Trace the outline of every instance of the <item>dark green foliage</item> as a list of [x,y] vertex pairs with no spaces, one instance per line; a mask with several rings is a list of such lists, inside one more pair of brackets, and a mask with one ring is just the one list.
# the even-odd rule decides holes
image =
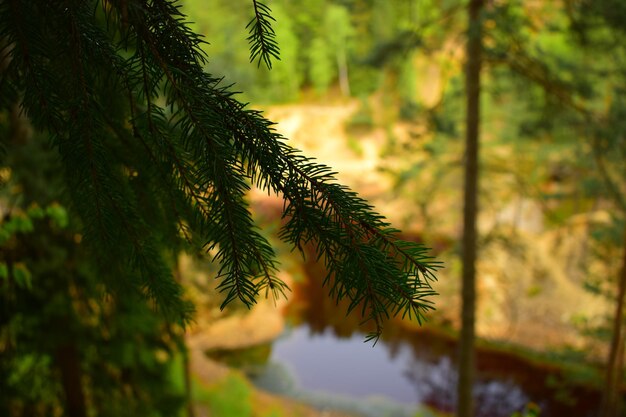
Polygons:
[[[99,416],[130,416],[158,411],[164,416],[172,416],[181,405],[183,397],[171,392],[167,376],[167,360],[180,347],[176,344],[180,337],[156,315],[137,291],[116,291],[113,297],[103,282],[110,282],[114,277],[104,274],[90,250],[80,243],[79,224],[57,200],[64,200],[63,192],[62,162],[58,153],[44,138],[37,136],[31,138],[10,135],[10,145],[3,163],[3,182],[0,197],[3,204],[3,220],[0,226],[0,369],[6,377],[0,380],[0,415],[52,415],[66,404],[66,388],[62,382],[68,370],[68,356],[79,373],[78,377],[89,394],[89,408]],[[114,278],[121,281],[133,279],[132,271],[126,270]],[[15,128],[19,120],[13,120],[10,127]]]

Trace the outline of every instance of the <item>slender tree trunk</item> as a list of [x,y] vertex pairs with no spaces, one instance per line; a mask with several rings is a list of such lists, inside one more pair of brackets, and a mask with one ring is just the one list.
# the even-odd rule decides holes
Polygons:
[[[183,375],[187,417],[195,417],[194,403],[193,399],[192,390],[191,367],[189,356],[189,350],[188,350],[185,336],[183,334],[181,342],[182,346],[181,352],[183,356]],[[178,255],[175,255],[174,276],[176,280],[179,284],[182,284],[182,273],[179,260]]]
[[612,337],[608,360],[606,365],[605,384],[603,394],[600,417],[618,417],[620,414],[621,403],[620,396],[620,387],[622,378],[624,347],[624,334],[623,330],[624,322],[624,301],[626,293],[626,228],[624,231],[624,251],[621,270],[618,280],[618,288],[613,325]]
[[184,381],[185,397],[186,403],[186,407],[187,417],[195,417],[194,403],[193,401],[192,392],[190,363],[189,356],[189,352],[185,343],[185,348],[183,352],[183,359]]
[[476,242],[476,226],[478,190],[478,165],[479,143],[480,107],[480,81],[482,42],[482,27],[480,15],[484,5],[484,0],[471,0],[469,4],[468,36],[466,54],[466,93],[467,97],[466,130],[465,175],[462,250],[462,299],[461,326],[458,369],[457,404],[457,417],[472,417],[474,408],[472,396],[475,362],[474,352],[476,288],[475,280]]
[[340,89],[343,96],[349,97],[351,94],[349,80],[347,61],[346,53],[345,49],[341,49],[341,50],[337,52],[337,61],[339,77]]
[[22,410],[21,415],[21,417],[35,417],[37,416],[35,404],[26,404]]
[[75,346],[70,343],[57,347],[56,354],[56,362],[61,374],[61,379],[66,401],[66,405],[65,409],[67,417],[87,417],[85,398],[82,383],[82,371],[80,365],[80,359]]

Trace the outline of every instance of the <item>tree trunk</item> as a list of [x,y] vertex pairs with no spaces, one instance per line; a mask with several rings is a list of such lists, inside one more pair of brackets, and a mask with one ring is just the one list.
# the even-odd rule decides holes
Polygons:
[[466,50],[466,93],[467,97],[465,175],[462,250],[462,296],[461,329],[459,349],[457,400],[457,417],[471,417],[473,413],[472,387],[474,376],[475,360],[474,356],[476,291],[475,278],[476,244],[476,228],[477,206],[480,109],[480,81],[482,42],[482,25],[480,15],[484,5],[484,0],[471,0],[469,4],[468,40]]
[[80,365],[80,359],[76,348],[73,344],[69,343],[56,348],[56,362],[61,374],[61,379],[66,401],[66,405],[65,409],[67,417],[87,417],[85,398],[82,383],[82,373]]
[[340,89],[343,96],[348,97],[351,95],[349,80],[347,61],[346,53],[345,49],[341,49],[341,50],[337,52],[337,62],[338,68]]
[[[186,408],[187,417],[195,417],[194,402],[192,392],[192,384],[191,367],[185,335],[183,334],[181,338],[182,339],[181,346],[181,350],[183,362],[183,376],[185,396]],[[179,260],[179,255],[175,254],[174,276],[176,281],[177,282],[182,285],[182,273]]]
[[621,270],[618,279],[618,288],[613,325],[612,337],[608,360],[606,366],[605,383],[603,394],[600,417],[618,417],[620,414],[621,403],[620,394],[620,387],[622,378],[624,347],[624,334],[623,330],[624,320],[624,300],[626,293],[626,228],[624,231],[624,251]]
[[191,373],[189,355],[189,351],[185,345],[183,352],[183,361],[184,383],[185,397],[186,405],[186,409],[187,417],[195,417],[194,404],[192,394],[192,388]]

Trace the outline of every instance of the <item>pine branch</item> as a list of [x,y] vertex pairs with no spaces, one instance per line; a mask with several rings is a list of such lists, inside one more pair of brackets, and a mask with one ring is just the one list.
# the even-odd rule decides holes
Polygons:
[[259,1],[253,0],[254,16],[245,28],[249,30],[249,35],[247,39],[250,45],[250,62],[255,61],[258,57],[258,66],[263,61],[266,65],[268,69],[272,69],[272,58],[280,60],[278,44],[275,39],[276,36],[271,22],[276,20],[272,17],[270,7]]
[[[36,127],[51,132],[65,163],[67,181],[75,210],[83,219],[85,241],[101,265],[104,278],[130,264],[137,274],[137,289],[144,288],[144,292],[166,316],[184,322],[188,320],[189,309],[180,298],[182,290],[174,281],[161,256],[155,257],[157,244],[135,207],[136,196],[122,173],[114,144],[120,137],[109,129],[100,102],[103,98],[100,89],[103,85],[115,88],[120,60],[107,38],[95,23],[92,9],[85,3],[69,1],[62,3],[25,2],[13,1],[11,5],[15,16],[24,19],[22,28],[37,27],[34,31],[16,30],[14,54],[23,53],[12,61],[20,65],[25,91],[23,104]],[[47,17],[37,25],[29,24],[27,19],[35,18],[40,14]],[[23,13],[27,7],[30,14]]]
[[[329,271],[339,274],[331,290],[337,297],[348,296],[354,303],[362,300],[362,291],[369,292],[370,310],[370,319],[376,322],[378,335],[380,330],[379,323],[387,307],[404,312],[421,320],[425,311],[433,308],[427,297],[434,295],[430,283],[434,278],[434,270],[440,266],[425,255],[424,247],[395,239],[395,233],[380,216],[370,211],[371,207],[346,188],[333,183],[334,177],[328,167],[310,162],[305,158],[299,158],[297,152],[280,141],[281,137],[267,128],[267,121],[258,118],[258,113],[242,111],[236,103],[230,103],[241,110],[237,117],[238,125],[230,127],[238,130],[236,136],[242,157],[251,166],[257,166],[256,183],[260,186],[269,188],[284,195],[286,199],[285,213],[291,217],[281,236],[299,247],[313,239],[318,240],[317,252],[325,257]],[[390,249],[405,262],[401,268],[396,268],[385,258],[383,262],[387,275],[382,275],[377,271],[379,279],[390,283],[391,287],[380,286],[382,293],[394,301],[379,308],[381,304],[373,294],[370,282],[360,288],[350,285],[358,281],[340,273],[349,269],[337,266],[354,253],[359,253],[359,242],[367,242],[376,246],[382,254]],[[355,270],[363,272],[363,260]]]
[[[191,190],[198,188],[198,184],[192,184],[186,188],[200,204],[204,215],[208,219],[223,219],[207,229],[207,251],[218,248],[215,258],[221,265],[218,275],[222,280],[218,288],[227,293],[222,308],[236,297],[249,306],[254,303],[260,289],[268,287],[273,289],[272,293],[281,293],[285,285],[275,277],[274,255],[271,247],[261,235],[254,231],[252,219],[243,199],[249,187],[242,179],[245,175],[233,155],[227,138],[221,138],[220,129],[214,129],[218,116],[201,104],[207,97],[198,95],[198,75],[202,74],[201,65],[201,54],[193,50],[185,51],[180,45],[196,49],[198,42],[185,40],[186,33],[171,19],[161,20],[157,32],[149,24],[151,20],[145,16],[130,16],[130,23],[136,26],[139,39],[150,51],[166,80],[165,88],[173,108],[172,119],[181,131],[181,140],[189,146],[199,170],[198,175],[202,182],[199,187],[206,196],[200,196]],[[169,8],[167,2],[154,2],[161,11]],[[261,271],[262,280],[254,284],[258,271]],[[172,51],[177,51],[184,56],[182,60]],[[149,17],[152,11],[146,8],[145,13]]]
[[[396,231],[386,230],[387,226],[380,216],[370,211],[370,207],[353,193],[333,183],[334,178],[329,168],[299,157],[297,152],[279,140],[280,136],[268,129],[268,122],[259,118],[258,112],[244,112],[239,104],[230,102],[233,108],[241,110],[235,119],[239,123],[231,128],[238,130],[236,136],[242,157],[249,165],[257,168],[255,180],[259,186],[269,188],[284,195],[286,199],[285,212],[292,216],[281,235],[299,247],[312,239],[318,239],[317,253],[322,252],[327,260],[327,265],[331,271],[338,271],[336,259],[341,260],[356,249],[359,241],[374,243],[382,250],[393,248],[397,255],[405,259],[404,269],[410,269],[407,276],[398,270],[393,279],[403,282],[401,277],[414,279],[416,283],[412,288],[393,287],[405,302],[399,304],[420,320],[423,312],[433,307],[424,299],[424,295],[434,295],[429,283],[434,278],[433,271],[438,265],[425,256],[423,247],[397,240],[393,235]],[[342,290],[333,291],[339,296],[352,293]],[[373,316],[381,315],[377,308],[372,308]],[[349,236],[348,243],[342,236]],[[371,241],[374,236],[378,241]],[[334,228],[336,232],[328,232]],[[369,296],[375,302],[375,297]]]
[[[214,261],[219,264],[220,289],[226,293],[222,307],[236,298],[251,306],[262,291],[278,296],[286,290],[285,284],[276,277],[276,260],[271,246],[256,228],[245,200],[251,184],[284,197],[283,215],[287,220],[279,236],[300,250],[311,243],[328,270],[325,282],[334,298],[349,300],[349,311],[360,309],[364,318],[375,324],[374,339],[379,335],[386,318],[400,313],[420,320],[431,307],[433,273],[440,265],[427,256],[424,246],[399,240],[396,231],[352,190],[338,184],[331,169],[308,158],[288,145],[259,112],[247,110],[218,79],[202,71],[207,58],[201,50],[202,38],[189,30],[177,5],[173,0],[132,1],[110,0],[100,23],[87,4],[66,0],[64,5],[35,3],[33,13],[53,14],[56,27],[37,27],[30,33],[11,26],[9,40],[15,68],[24,73],[10,72],[9,83],[28,93],[43,79],[42,92],[32,91],[24,104],[40,129],[59,129],[54,135],[68,171],[67,181],[73,193],[76,209],[85,222],[88,240],[102,243],[102,250],[122,268],[125,261],[139,274],[135,285],[165,309],[181,311],[185,308],[159,251],[161,242],[180,240],[176,231],[186,223],[191,231],[190,243],[200,237],[203,248],[214,253]],[[258,59],[271,68],[271,58],[279,58],[269,8],[255,0],[255,19],[249,23],[252,60]],[[47,50],[67,51],[47,57]],[[56,34],[52,37],[39,37],[38,32]],[[103,116],[103,109],[110,109],[115,113]],[[20,27],[32,28],[25,20]],[[147,224],[150,219],[160,225]]]

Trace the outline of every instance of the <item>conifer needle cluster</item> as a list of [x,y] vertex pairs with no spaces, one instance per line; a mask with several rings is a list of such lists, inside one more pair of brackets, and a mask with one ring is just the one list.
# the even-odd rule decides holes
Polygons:
[[[36,130],[48,133],[62,159],[67,193],[71,198],[73,214],[81,219],[85,243],[99,260],[104,279],[112,291],[135,290],[147,296],[166,316],[187,321],[189,310],[181,298],[181,289],[172,276],[163,253],[190,244],[210,252],[219,266],[219,288],[224,292],[224,306],[237,298],[250,307],[261,293],[282,294],[287,287],[276,275],[275,253],[254,222],[246,198],[252,185],[283,197],[285,222],[279,236],[297,249],[312,244],[330,272],[326,280],[335,298],[350,300],[350,309],[360,308],[365,317],[375,323],[379,335],[384,317],[404,313],[419,319],[431,306],[433,272],[438,266],[421,245],[400,240],[385,219],[348,188],[337,183],[330,168],[311,160],[290,146],[263,115],[237,100],[231,87],[223,85],[221,77],[206,73],[208,58],[201,48],[204,38],[190,30],[177,2],[170,0],[51,1],[35,0],[13,0],[0,2],[0,38],[2,69],[0,84],[0,106],[18,102]],[[248,27],[252,59],[270,65],[278,55],[269,7],[253,0],[251,10],[254,15]]]

